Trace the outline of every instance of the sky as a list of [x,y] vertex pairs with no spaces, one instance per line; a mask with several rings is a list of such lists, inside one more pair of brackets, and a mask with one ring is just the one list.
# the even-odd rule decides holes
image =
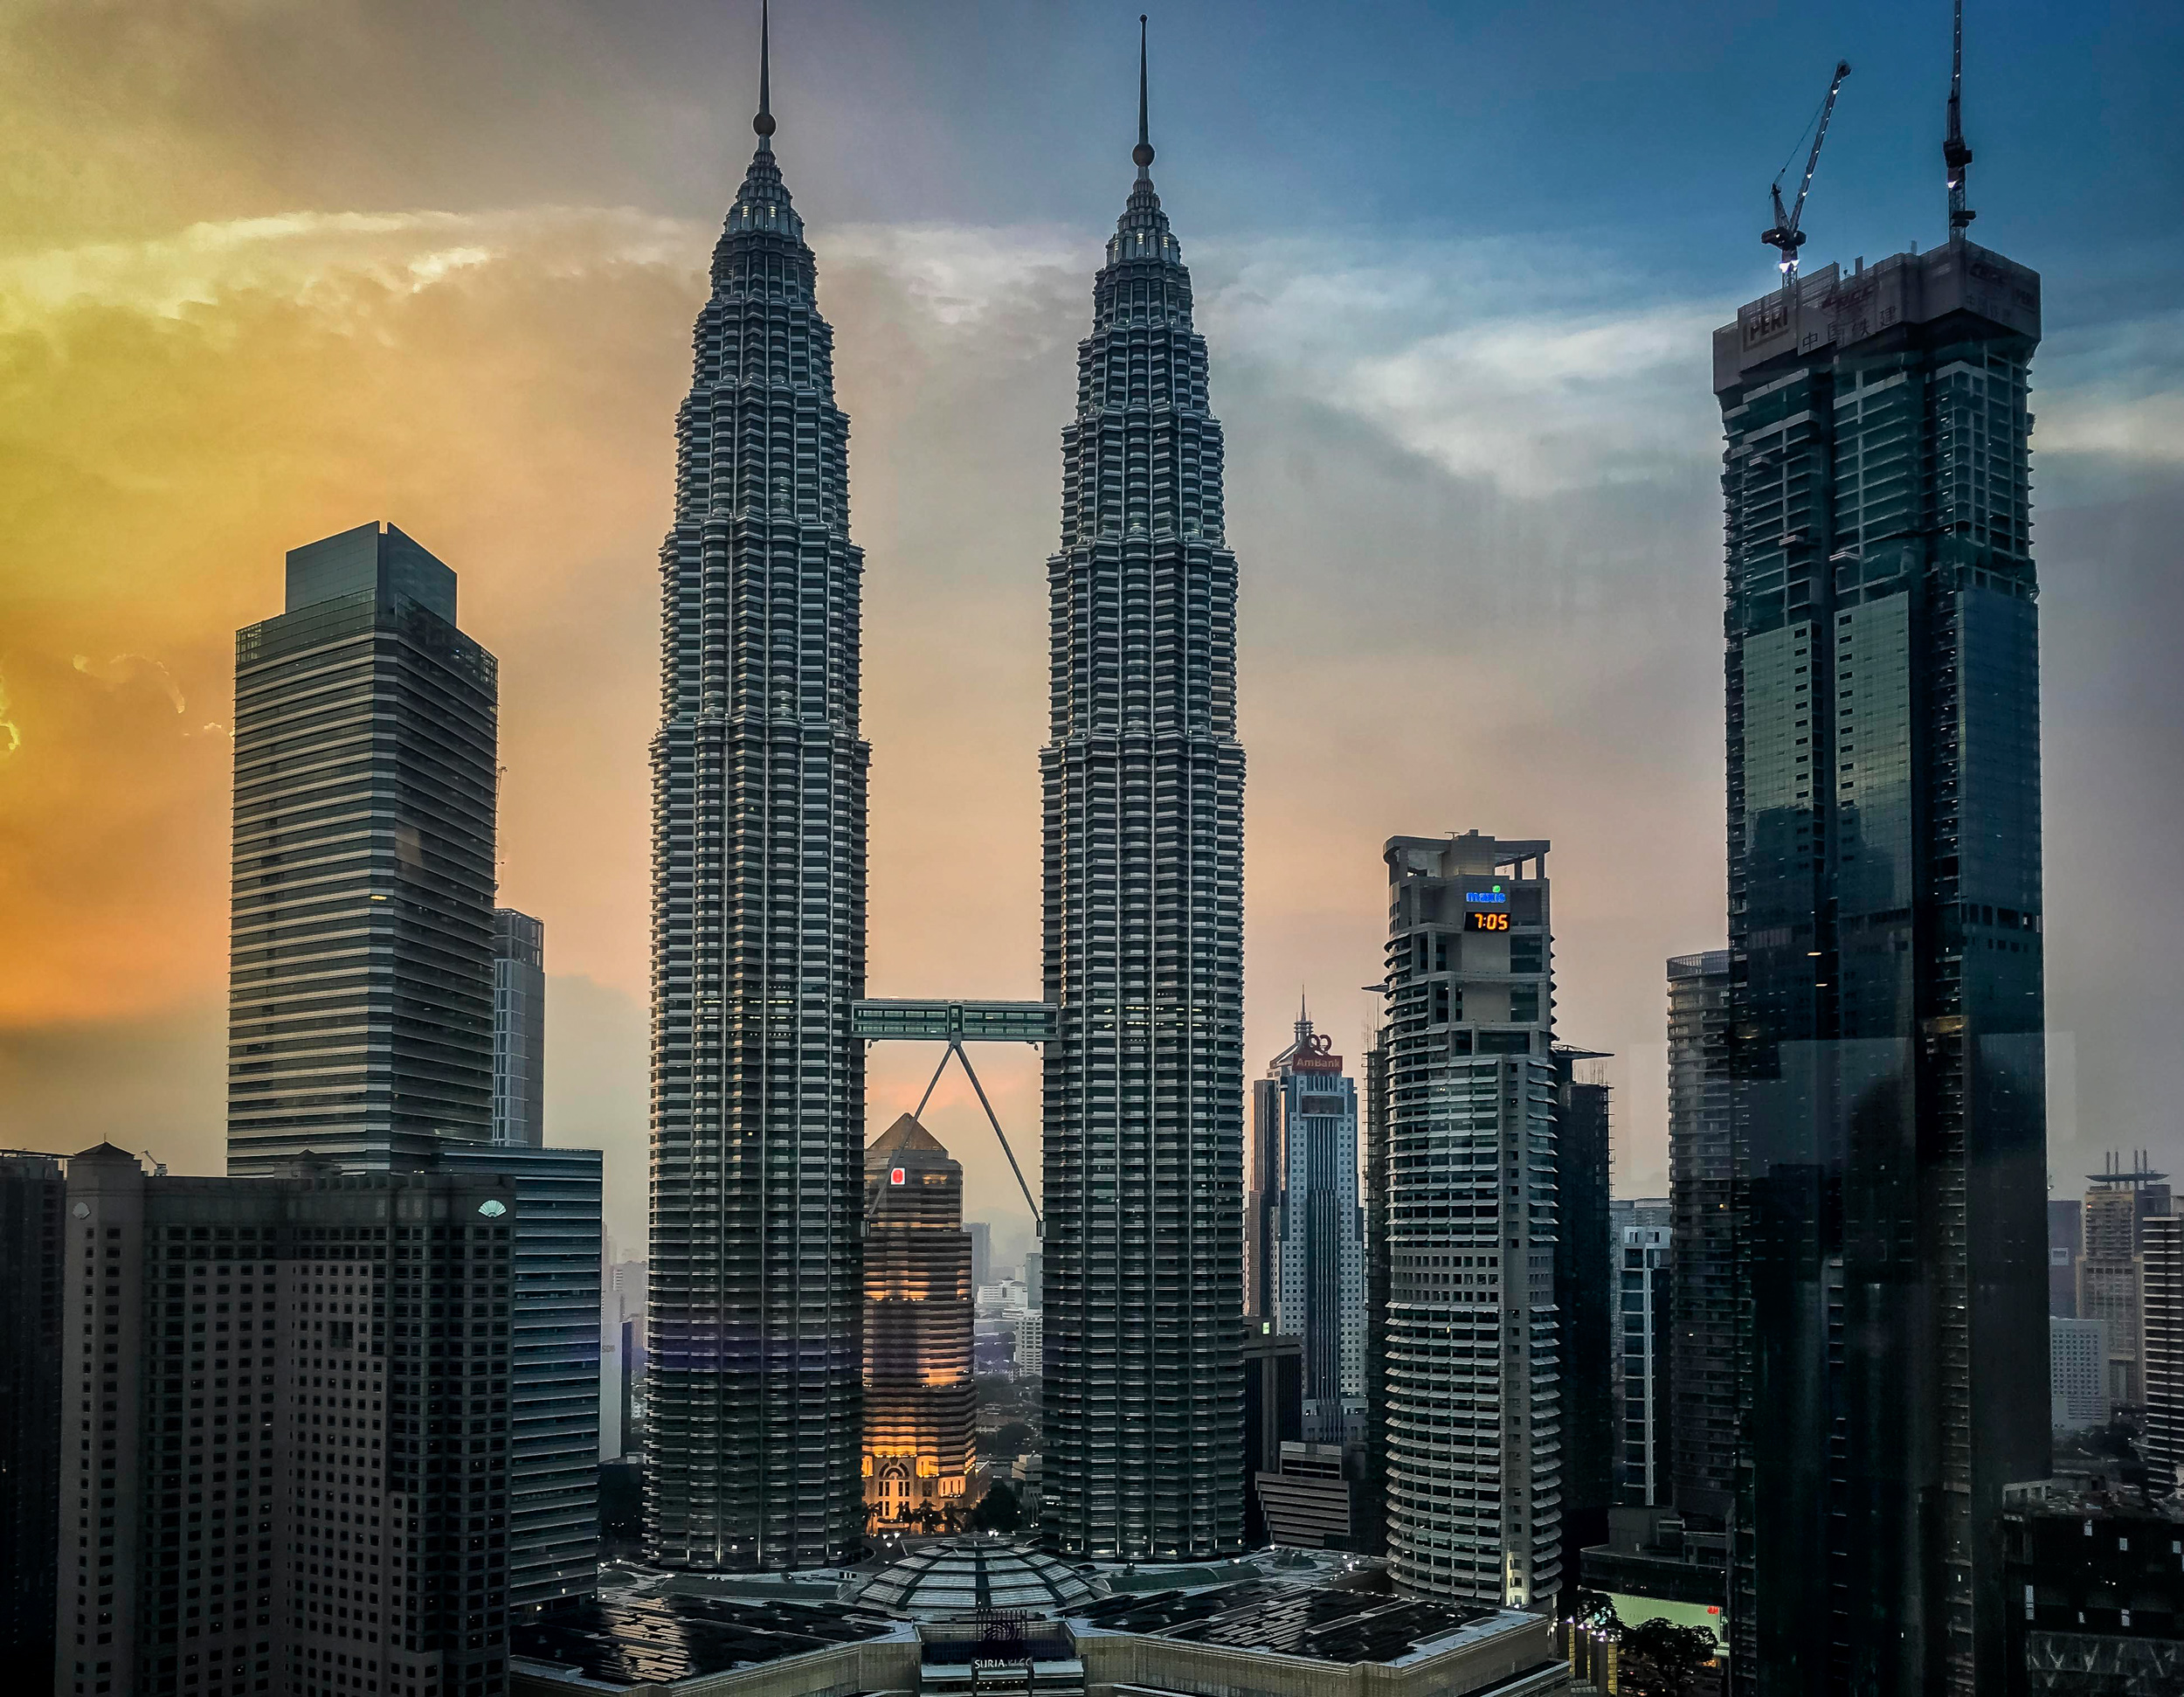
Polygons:
[[[0,1144],[71,1151],[106,1138],[192,1173],[221,1171],[233,632],[279,612],[285,550],[373,518],[398,523],[459,571],[463,626],[502,661],[501,898],[547,921],[549,1139],[609,1151],[609,1229],[634,1251],[645,1213],[648,744],[657,709],[657,561],[706,258],[752,146],[756,0],[532,0],[494,7],[326,0],[5,0],[0,6]],[[1254,1072],[1282,1046],[1299,995],[1352,1057],[1376,1009],[1387,836],[1464,829],[1552,841],[1559,1035],[1613,1056],[1619,1193],[1665,1188],[1664,958],[1724,942],[1719,417],[1709,389],[1709,332],[1772,283],[1766,186],[1799,147],[1838,55],[1852,62],[1805,218],[1807,268],[1942,240],[1946,5],[1200,3],[1152,14],[1153,172],[1192,269],[1228,447],[1228,517],[1241,572],[1241,723],[1247,750],[1247,1052]],[[1045,561],[1058,538],[1060,445],[1094,273],[1131,179],[1137,10],[1123,4],[781,2],[773,17],[776,149],[815,250],[851,434],[852,534],[866,552],[865,731],[872,744],[870,993],[1028,998],[1038,994],[1038,745],[1044,733]],[[2184,485],[2184,142],[2171,73],[2184,59],[2184,10],[2026,2],[1971,6],[1964,105],[1977,239],[2043,273],[2048,322],[2035,369],[2035,539],[2042,589],[2051,1167],[2062,1195],[2111,1147],[2184,1162],[2180,975]],[[1025,1213],[970,1093],[951,1071],[927,1120],[967,1164],[969,1208],[1020,1250]],[[978,1060],[1019,1153],[1037,1151],[1035,1056],[994,1049]],[[914,1105],[935,1056],[902,1045],[872,1057],[872,1131]]]

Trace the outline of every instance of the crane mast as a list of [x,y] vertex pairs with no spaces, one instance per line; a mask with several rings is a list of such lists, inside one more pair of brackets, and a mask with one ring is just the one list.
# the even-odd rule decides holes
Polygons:
[[1814,135],[1794,204],[1786,210],[1780,190],[1780,175],[1770,187],[1774,220],[1773,226],[1761,233],[1762,241],[1778,249],[1781,256],[1780,265],[1786,285],[1796,278],[1798,251],[1807,239],[1799,225],[1842,83],[1851,71],[1848,60],[1839,60],[1817,121]]
[[1952,68],[1947,106],[1947,131],[1943,148],[1947,184],[1950,233],[1952,241],[1964,239],[1966,228],[1977,215],[1966,206],[1968,165],[1974,156],[1962,136],[1960,104],[1962,17],[1962,0],[1956,0],[1953,15]]

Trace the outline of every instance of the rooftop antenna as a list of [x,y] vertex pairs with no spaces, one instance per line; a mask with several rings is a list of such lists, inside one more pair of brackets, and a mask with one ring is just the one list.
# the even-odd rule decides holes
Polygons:
[[1964,240],[1966,227],[1977,215],[1966,206],[1968,166],[1973,156],[1962,135],[1960,103],[1961,72],[1962,0],[1956,0],[1953,10],[1952,63],[1950,91],[1947,102],[1947,132],[1943,147],[1947,182],[1950,238],[1952,242]]
[[1780,266],[1787,287],[1797,276],[1798,251],[1807,239],[1800,228],[1801,216],[1841,86],[1851,69],[1847,60],[1838,60],[1826,98],[1818,114],[1815,131],[1794,203],[1786,211],[1780,190],[1781,172],[1778,174],[1770,190],[1774,219],[1773,226],[1762,232],[1761,241],[1777,248],[1781,255]]
[[758,112],[753,119],[753,129],[759,138],[759,151],[771,152],[771,138],[777,128],[776,121],[771,113],[770,87],[770,0],[762,0],[762,55]]
[[1137,167],[1140,180],[1149,179],[1149,168],[1155,156],[1155,151],[1149,141],[1147,107],[1146,52],[1146,16],[1141,14],[1141,52],[1139,101],[1139,131],[1137,142],[1131,156]]

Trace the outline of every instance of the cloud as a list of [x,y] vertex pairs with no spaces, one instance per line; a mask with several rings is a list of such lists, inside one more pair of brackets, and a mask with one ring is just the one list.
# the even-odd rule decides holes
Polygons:
[[[0,574],[0,931],[11,945],[0,1029],[79,1031],[18,1050],[17,1069],[85,1066],[104,1029],[113,1070],[171,1069],[176,1112],[217,1126],[218,1063],[138,1040],[142,1019],[218,993],[225,970],[227,758],[221,739],[236,628],[277,611],[281,551],[371,516],[400,522],[459,570],[464,623],[501,658],[503,899],[546,917],[562,1009],[556,1140],[600,1139],[641,1164],[648,798],[644,752],[657,709],[657,544],[668,520],[674,421],[713,225],[612,207],[521,206],[480,211],[287,212],[0,260],[0,495],[13,571]],[[1562,1002],[1571,1035],[1648,1069],[1660,1040],[1660,961],[1721,940],[1718,426],[1708,386],[1707,336],[1730,303],[1625,294],[1565,248],[1358,240],[1206,244],[1190,252],[1228,447],[1231,534],[1242,558],[1251,1055],[1277,1048],[1300,979],[1347,1049],[1365,1012],[1386,916],[1378,845],[1393,832],[1471,828],[1555,839]],[[865,728],[873,743],[871,985],[875,994],[1037,994],[1037,746],[1044,734],[1047,557],[1096,239],[1055,228],[917,225],[814,229],[851,444],[855,536],[867,551]],[[2091,334],[2040,367],[2044,497],[2066,516],[2042,532],[2052,641],[2097,654],[2174,534],[2132,488],[2096,535],[2066,516],[2102,467],[2173,481],[2181,382],[2153,356],[2158,324],[2137,343]],[[985,1212],[1020,1206],[973,1099],[946,1086],[935,1109]],[[1036,1154],[1036,1069],[1015,1056],[981,1067],[1013,1139]],[[904,1050],[874,1056],[869,1099],[876,1124],[914,1103],[931,1062]],[[2160,964],[2084,976],[2068,1017],[2091,1034],[2117,983],[2152,984]],[[2069,667],[2050,672],[2058,748],[2087,723]],[[2103,768],[2128,765],[2127,742],[2174,717],[2119,710]],[[1657,1105],[1619,1123],[1619,1135],[1658,1146]],[[2067,817],[2084,781],[2056,762],[2051,808]],[[2080,1076],[2096,1093],[2118,1071],[2088,1047]],[[614,1203],[625,1234],[641,1229],[634,1188]]]
[[397,296],[428,289],[471,267],[514,262],[556,276],[610,266],[688,267],[702,253],[705,234],[697,225],[628,209],[542,206],[467,213],[428,209],[384,212],[302,211],[201,224],[149,239],[62,246],[0,258],[0,332],[34,329],[71,308],[97,306],[169,318],[249,294],[337,312],[361,282]]

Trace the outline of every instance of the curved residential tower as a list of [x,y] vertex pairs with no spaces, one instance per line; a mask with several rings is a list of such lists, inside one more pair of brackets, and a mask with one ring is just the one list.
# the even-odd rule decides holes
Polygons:
[[1191,282],[1148,173],[1142,50],[1138,176],[1095,286],[1095,326],[1080,347],[1077,415],[1065,431],[1061,550],[1050,558],[1051,740],[1043,751],[1045,996],[1060,1012],[1044,1061],[1044,1535],[1056,1550],[1096,1558],[1195,1559],[1241,1542],[1241,751],[1235,738],[1235,561],[1224,539],[1221,428],[1208,411],[1206,345],[1192,328]]
[[851,1033],[851,1003],[864,989],[867,746],[858,735],[860,552],[847,539],[846,418],[833,403],[830,329],[814,304],[815,263],[773,156],[766,73],[763,70],[757,149],[713,255],[710,294],[695,323],[694,385],[679,414],[676,521],[664,544],[662,724],[654,740],[653,1174],[648,1550],[657,1562],[702,1569],[787,1568],[834,1563],[859,1547],[860,1505],[862,1046]]

